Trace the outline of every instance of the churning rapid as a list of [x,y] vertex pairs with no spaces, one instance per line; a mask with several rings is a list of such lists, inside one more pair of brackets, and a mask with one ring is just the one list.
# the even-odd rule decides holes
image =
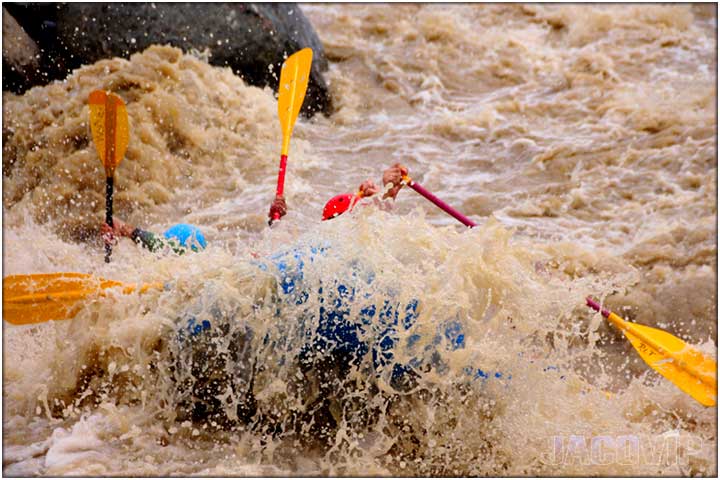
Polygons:
[[[319,33],[330,62],[328,78],[336,111],[330,116],[299,120],[292,135],[285,192],[290,213],[270,229],[265,218],[274,193],[281,136],[273,91],[247,86],[228,69],[209,66],[202,56],[164,46],[83,67],[64,80],[17,95],[3,93],[3,275],[54,272],[81,272],[125,282],[167,282],[166,290],[92,300],[71,320],[19,327],[3,324],[3,474],[8,475],[411,475],[510,475],[716,476],[717,409],[703,407],[649,368],[617,330],[583,304],[590,294],[627,319],[663,329],[717,356],[717,77],[717,17],[714,5],[314,5],[301,7]],[[107,265],[98,231],[104,217],[104,173],[89,132],[87,98],[95,88],[115,92],[126,101],[130,122],[130,147],[116,174],[115,216],[156,232],[181,221],[201,226],[209,248],[196,254],[151,253],[123,239]],[[397,309],[368,321],[362,339],[375,350],[358,364],[339,365],[307,350],[307,334],[323,327],[318,312],[335,302],[317,293],[343,284],[362,302],[348,303],[348,319],[368,318],[366,304]],[[367,177],[379,184],[383,169],[397,162],[407,165],[413,178],[480,224],[467,230],[410,189],[403,189],[390,213],[373,205],[321,223],[322,205],[335,194],[354,191]],[[282,301],[284,280],[269,256],[287,254],[289,268],[299,268],[293,255],[311,250],[303,259],[302,301]],[[215,330],[196,338],[182,335],[189,318],[210,319]],[[384,351],[381,321],[400,317],[391,351]],[[402,365],[419,364],[409,381],[381,364],[388,359]]]

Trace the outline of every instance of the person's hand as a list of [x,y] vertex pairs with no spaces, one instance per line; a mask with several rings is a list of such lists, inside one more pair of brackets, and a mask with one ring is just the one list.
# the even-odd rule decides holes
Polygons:
[[272,202],[268,216],[271,220],[275,220],[275,213],[280,218],[287,214],[287,208],[285,200],[283,196],[276,196],[273,202]]
[[403,186],[403,176],[408,176],[408,168],[398,163],[397,163],[384,171],[383,176],[383,185],[387,187],[388,183],[393,186],[384,194],[383,198],[390,198],[395,199],[398,193]]
[[369,197],[379,192],[379,188],[376,186],[372,180],[368,179],[359,186],[359,190],[360,196],[364,198]]
[[117,243],[117,238],[122,237],[131,237],[134,230],[133,226],[117,218],[113,218],[113,227],[111,228],[107,223],[103,223],[101,227],[101,235],[105,243]]
[[113,220],[113,229],[116,236],[127,237],[131,237],[135,227],[119,219],[115,218]]
[[100,228],[101,234],[102,239],[105,244],[118,244],[115,236],[114,231],[107,223],[103,223]]

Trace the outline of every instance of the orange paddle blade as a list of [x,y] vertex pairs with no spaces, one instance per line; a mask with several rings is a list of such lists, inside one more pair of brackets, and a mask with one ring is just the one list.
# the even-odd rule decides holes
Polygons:
[[588,297],[586,301],[588,306],[599,312],[618,328],[622,331],[641,357],[648,365],[674,384],[680,389],[703,405],[708,406],[715,406],[717,402],[717,365],[714,359],[702,351],[665,331],[658,329],[626,321],[614,313],[606,309],[602,309],[599,303]]
[[678,338],[662,330],[625,321],[615,314],[611,312],[608,319],[620,328],[639,354],[648,365],[674,384],[684,392],[705,406],[715,406],[717,402],[717,365],[714,359]]
[[99,156],[106,169],[106,175],[109,177],[113,175],[115,169],[120,163],[125,154],[129,141],[129,130],[127,110],[125,104],[121,98],[113,93],[108,94],[101,90],[96,90],[89,95],[90,119],[90,125],[93,138]]
[[[104,296],[107,289],[121,287],[124,294],[132,293],[138,287],[134,284],[126,284],[81,273],[56,273],[50,274],[15,275],[3,278],[3,318],[11,324],[20,325],[73,318],[86,303],[100,296]],[[159,283],[145,284],[140,287],[141,293],[153,288],[163,289],[163,285]]]
[[288,155],[290,137],[296,120],[304,100],[308,84],[313,54],[311,48],[305,48],[291,55],[282,65],[278,94],[278,111],[283,137],[283,141],[281,155]]

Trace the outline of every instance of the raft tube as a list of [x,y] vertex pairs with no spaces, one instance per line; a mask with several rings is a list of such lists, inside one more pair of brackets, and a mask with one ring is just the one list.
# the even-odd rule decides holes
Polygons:
[[[430,345],[424,346],[425,362],[413,356],[407,364],[394,361],[394,352],[400,341],[400,332],[406,332],[414,326],[418,317],[419,299],[400,301],[394,292],[386,292],[381,304],[377,302],[377,292],[374,296],[375,304],[370,298],[368,287],[375,281],[375,273],[355,262],[350,262],[346,280],[342,281],[335,279],[311,285],[306,281],[305,272],[307,264],[322,262],[332,248],[311,246],[297,248],[271,255],[263,261],[255,262],[260,270],[272,273],[276,277],[280,299],[278,310],[282,310],[282,303],[303,312],[301,321],[318,326],[315,332],[301,348],[299,361],[310,368],[320,356],[331,359],[344,372],[361,365],[367,354],[372,356],[372,366],[376,375],[385,377],[393,388],[405,389],[411,386],[419,368],[427,365],[428,349],[452,351],[465,348],[465,334],[461,323],[457,319],[442,320]],[[192,337],[212,329],[212,320],[191,317],[180,334],[181,339],[187,335]],[[464,374],[483,382],[491,379],[510,380],[510,375],[468,366],[463,370]],[[419,334],[404,334],[409,351],[422,340]],[[429,365],[441,374],[448,369],[437,357]],[[320,309],[302,310],[314,295]]]

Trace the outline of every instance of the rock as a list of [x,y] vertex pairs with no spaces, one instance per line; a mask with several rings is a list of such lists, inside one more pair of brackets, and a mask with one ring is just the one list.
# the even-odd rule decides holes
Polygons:
[[36,44],[8,11],[3,7],[2,30],[3,42],[2,46],[3,64],[3,90],[10,89],[14,91],[23,91],[38,81],[40,51]]
[[[42,69],[54,78],[64,78],[72,69],[104,59],[116,56],[125,58],[154,44],[169,44],[187,51],[207,52],[209,64],[230,67],[250,85],[269,86],[276,92],[282,60],[300,48],[311,47],[314,53],[313,65],[303,112],[307,117],[316,112],[331,113],[331,102],[327,86],[322,74],[328,68],[322,45],[310,23],[295,3],[275,4],[236,3],[228,4],[197,3],[68,3],[40,7],[30,4],[13,4],[13,15],[21,22],[44,23],[45,29],[36,29],[36,34],[45,37],[37,41],[44,50]],[[35,35],[27,26],[28,34]]]

